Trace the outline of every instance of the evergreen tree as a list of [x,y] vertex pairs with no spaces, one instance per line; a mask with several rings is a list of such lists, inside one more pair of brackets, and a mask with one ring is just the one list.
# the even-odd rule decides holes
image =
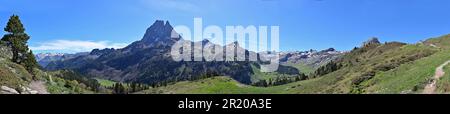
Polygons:
[[125,88],[125,85],[124,87],[122,83],[119,83],[119,93],[122,94],[126,94],[127,92]]
[[3,36],[2,40],[5,41],[9,42],[11,44],[13,53],[13,62],[19,63],[23,62],[21,61],[21,57],[28,51],[28,48],[26,44],[30,37],[25,33],[25,30],[18,16],[16,15],[12,15],[14,16],[11,16],[8,22],[6,27],[3,29],[8,33]]
[[24,65],[28,71],[32,74],[34,74],[33,71],[33,67],[37,67],[37,63],[33,54],[29,49],[27,45],[27,41],[31,38],[25,33],[25,29],[19,18],[20,17],[16,15],[12,15],[9,20],[5,28],[3,29],[8,33],[6,34],[5,34],[1,40],[8,42],[11,46],[12,48],[13,56],[12,61],[16,63]]
[[331,61],[325,65],[320,67],[315,71],[314,76],[315,77],[322,76],[335,71],[340,69],[342,66],[342,64],[340,63],[338,63],[334,61]]
[[116,83],[115,85],[114,83],[114,88],[113,93],[116,94],[126,94],[125,88],[122,83]]
[[118,84],[116,83],[114,84],[113,85],[113,93],[116,94],[117,94],[118,90]]
[[300,79],[301,76],[297,76],[296,78],[295,76],[295,81],[301,81],[301,77]]
[[138,91],[138,85],[135,83],[133,82],[130,84],[131,92],[135,92]]
[[272,86],[273,84],[272,85],[273,81],[272,83],[272,78],[269,78],[268,85],[268,86]]

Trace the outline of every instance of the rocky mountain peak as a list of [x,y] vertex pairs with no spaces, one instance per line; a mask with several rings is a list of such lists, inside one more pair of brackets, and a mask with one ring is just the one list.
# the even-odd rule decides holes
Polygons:
[[152,43],[160,41],[169,40],[170,40],[171,36],[171,35],[173,28],[168,21],[166,22],[165,22],[162,20],[157,20],[147,29],[145,34],[141,41],[145,42],[146,43]]

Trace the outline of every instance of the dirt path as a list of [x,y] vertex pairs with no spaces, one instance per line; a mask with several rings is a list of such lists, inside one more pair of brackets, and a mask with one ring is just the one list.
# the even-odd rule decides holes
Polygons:
[[46,88],[45,83],[46,82],[38,81],[32,81],[29,86],[32,90],[34,90],[38,91],[38,94],[49,94],[49,93]]
[[435,74],[430,83],[426,85],[423,91],[424,94],[433,94],[435,93],[437,81],[442,77],[443,77],[445,73],[443,69],[443,67],[449,64],[450,62],[450,60],[448,61],[436,68]]

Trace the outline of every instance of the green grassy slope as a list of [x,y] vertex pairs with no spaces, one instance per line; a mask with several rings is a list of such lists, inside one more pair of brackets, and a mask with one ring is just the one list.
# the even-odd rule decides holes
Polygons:
[[[139,93],[267,93],[271,94],[284,93],[292,94],[303,93],[420,93],[429,79],[434,75],[435,68],[446,61],[450,60],[450,50],[444,46],[449,42],[448,35],[438,38],[432,39],[425,42],[432,42],[437,46],[432,46],[426,43],[422,44],[411,44],[407,45],[395,42],[370,46],[357,49],[343,56],[337,61],[344,66],[338,70],[317,78],[287,84],[278,86],[268,87],[256,87],[240,84],[233,80],[225,77],[218,77],[195,81],[185,81],[164,87],[154,88]],[[442,80],[438,82],[438,91],[446,93],[450,92],[450,73],[446,73]],[[445,68],[446,72],[450,72],[448,66]]]
[[[66,80],[56,76],[59,72],[48,72],[40,71],[42,70],[36,68],[34,71],[35,71],[36,76],[36,80],[34,81],[41,81],[46,82],[44,86],[47,86],[47,90],[49,93],[56,94],[75,94],[88,93],[92,93],[94,92],[88,90],[86,86],[82,84],[75,81],[72,81]],[[20,91],[21,90],[21,86],[24,87],[28,87],[28,86],[32,80],[32,75],[21,65],[12,62],[3,58],[0,58],[0,86],[6,86]]]
[[257,93],[255,94],[269,93],[273,94],[278,93],[283,93],[287,86],[286,85],[282,86],[270,87],[266,88],[260,87],[255,87],[242,84],[241,84],[234,80],[228,77],[224,76],[220,77],[215,77],[194,81],[185,81],[176,83],[172,85],[169,85],[165,87],[154,88],[147,90],[139,92],[137,93],[140,94],[144,94],[142,93],[149,94],[161,93],[168,94],[212,94],[210,93],[217,94],[236,94]]
[[[447,48],[435,47],[421,44],[407,45],[402,46],[397,44],[385,44],[369,50],[369,51],[362,53],[352,53],[344,55],[344,61],[347,61],[346,64],[353,64],[316,79],[298,83],[302,85],[292,91],[298,93],[352,93],[355,88],[353,84],[356,79],[360,79],[366,71],[372,71],[375,73],[372,78],[366,79],[359,83],[358,88],[360,93],[421,93],[423,86],[428,80],[428,79],[434,75],[435,68],[450,59],[450,50]],[[449,42],[448,35],[439,38],[431,39],[439,42],[433,42],[439,46],[440,46]],[[450,77],[443,77],[447,80],[450,80]],[[433,54],[429,56],[424,55]],[[357,60],[361,62],[354,62]]]
[[[82,78],[85,76],[77,76],[76,74],[72,74],[70,71],[66,71],[60,70],[61,71],[43,72],[46,75],[43,80],[46,82],[47,89],[49,93],[54,94],[91,94],[95,93],[92,89],[92,88],[87,85],[86,82],[80,81],[81,80],[87,80],[87,78]],[[79,79],[75,79],[75,77],[77,78]]]
[[[85,85],[72,80],[73,81],[63,79],[55,75],[60,75],[60,71],[54,72],[45,72],[39,69],[35,68],[34,72],[36,76],[34,81],[41,81],[46,82],[45,85],[48,92],[54,94],[75,94],[88,93],[92,93],[94,92],[87,90],[89,89]],[[0,86],[4,86],[12,88],[21,91],[21,87],[28,87],[31,81],[33,81],[32,79],[32,75],[21,65],[14,63],[9,60],[4,58],[0,58]]]
[[0,86],[5,86],[17,89],[21,85],[28,85],[31,80],[32,76],[28,73],[24,67],[20,65],[9,61],[4,58],[0,58]]
[[[214,77],[200,80],[192,81],[184,81],[163,87],[153,88],[135,93],[136,94],[292,94],[315,93],[322,93],[316,91],[323,89],[321,85],[323,81],[318,81],[320,78],[316,79],[301,81],[278,86],[266,87],[258,87],[241,84],[238,82],[226,76],[220,77]],[[327,77],[322,77],[323,78]]]
[[434,45],[440,48],[449,49],[450,49],[450,33],[449,35],[445,35],[440,37],[435,38],[431,38],[425,41],[424,44],[430,45]]
[[95,78],[100,84],[102,86],[107,87],[111,87],[116,83],[118,83],[110,80],[109,80],[97,78]]
[[293,75],[283,74],[276,72],[261,72],[261,70],[254,65],[252,65],[252,69],[254,73],[251,77],[252,82],[258,82],[260,80],[267,80],[271,79],[273,80],[277,78],[278,77],[294,77],[299,75]]
[[408,58],[413,57],[419,56],[422,54],[428,54],[433,53],[436,51],[428,46],[420,45],[402,45],[395,43],[391,44],[386,44],[372,48],[367,51],[363,52],[353,52],[344,56],[341,63],[345,66],[344,67],[334,72],[330,73],[315,80],[311,80],[310,84],[316,86],[309,86],[313,88],[308,91],[302,91],[300,92],[313,93],[364,93],[366,87],[365,83],[373,78],[378,76],[376,73],[374,77],[371,73],[384,72],[388,71],[393,68],[394,69],[398,68],[398,65],[409,64],[410,62]]
[[309,74],[315,71],[317,68],[315,68],[311,66],[306,65],[301,63],[297,64],[293,63],[289,63],[286,65],[291,66],[296,68],[301,72],[299,73]]
[[368,93],[421,93],[421,91],[427,83],[429,79],[434,76],[435,71],[436,67],[449,60],[450,58],[450,51],[448,50],[446,51],[442,51],[435,54],[431,56],[406,64],[404,64],[397,68],[386,72],[379,72],[374,79],[370,80],[366,85],[371,86],[366,89]]
[[450,65],[446,65],[448,66],[444,66],[444,71],[445,73],[443,77],[438,81],[437,86],[437,93],[444,93],[449,94],[450,92]]

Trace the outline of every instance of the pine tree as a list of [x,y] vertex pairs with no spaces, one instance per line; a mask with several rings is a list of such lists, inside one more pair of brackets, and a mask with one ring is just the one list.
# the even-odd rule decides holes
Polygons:
[[113,84],[113,92],[114,94],[118,94],[118,83],[114,83],[116,84]]
[[30,38],[25,32],[25,29],[19,18],[20,17],[16,15],[12,15],[9,20],[5,28],[3,30],[7,32],[7,34],[5,34],[1,40],[8,42],[11,46],[12,48],[13,56],[12,61],[16,63],[24,65],[28,71],[29,72],[34,75],[33,70],[33,68],[37,67],[37,63],[33,54],[29,49],[27,45],[27,43]]
[[122,83],[119,83],[119,93],[121,94],[125,94],[126,93],[125,88]]
[[139,89],[137,89],[137,84],[133,82],[130,84],[131,92],[135,92]]
[[113,85],[114,87],[113,93],[116,94],[126,94],[126,92],[125,88],[122,83],[117,83]]
[[272,86],[273,85],[272,82],[272,78],[269,78],[268,85],[268,86]]
[[3,36],[2,40],[5,41],[9,42],[11,44],[13,53],[13,62],[20,63],[22,62],[20,57],[22,57],[28,50],[28,48],[26,44],[29,39],[29,37],[25,32],[25,30],[18,16],[16,15],[12,15],[14,16],[11,16],[8,22],[6,27],[3,29],[8,33]]
[[306,80],[307,79],[307,75],[306,75],[303,73],[301,73],[300,76],[300,80]]

